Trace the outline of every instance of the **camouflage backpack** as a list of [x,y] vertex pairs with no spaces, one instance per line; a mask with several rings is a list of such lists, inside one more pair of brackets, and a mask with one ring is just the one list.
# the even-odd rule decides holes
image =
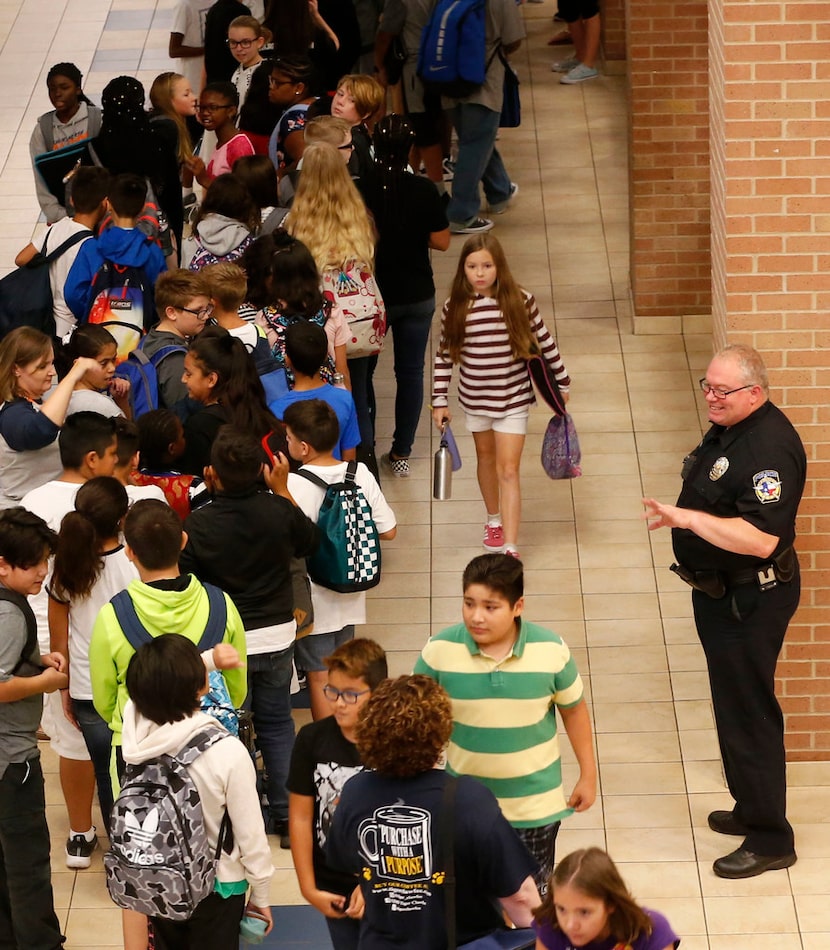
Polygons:
[[229,818],[225,810],[215,852],[209,846],[199,794],[187,768],[205,750],[228,736],[227,731],[217,724],[198,732],[174,755],[165,754],[127,767],[121,791],[114,804],[110,822],[111,849],[104,857],[107,885],[111,898],[118,906],[148,915],[176,921],[189,920],[199,903],[213,892],[216,864],[223,849],[230,852],[233,842]]

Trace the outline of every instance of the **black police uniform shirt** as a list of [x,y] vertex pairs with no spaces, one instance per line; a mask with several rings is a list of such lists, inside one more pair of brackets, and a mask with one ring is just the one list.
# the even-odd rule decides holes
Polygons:
[[[789,548],[795,539],[795,520],[806,479],[806,456],[799,434],[781,410],[767,401],[747,418],[729,428],[714,424],[684,465],[684,483],[677,504],[681,508],[703,511],[719,517],[741,517],[761,531],[780,538],[772,558]],[[732,572],[746,569],[766,561],[755,556],[735,554],[708,542],[686,529],[671,530],[675,559],[690,570],[719,570]]]

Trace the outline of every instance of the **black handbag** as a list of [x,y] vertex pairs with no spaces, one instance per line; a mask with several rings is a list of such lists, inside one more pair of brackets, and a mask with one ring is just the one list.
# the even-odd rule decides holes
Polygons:
[[400,36],[394,36],[389,46],[384,59],[384,67],[386,74],[388,85],[393,86],[397,84],[401,79],[403,67],[407,59],[407,51]]
[[504,66],[503,97],[502,109],[499,124],[500,128],[515,128],[521,125],[521,116],[520,81],[517,73],[499,47],[498,55]]
[[562,416],[566,415],[565,403],[558,383],[552,370],[546,360],[541,355],[535,355],[526,361],[528,370],[532,382],[538,393],[543,400],[557,415]]

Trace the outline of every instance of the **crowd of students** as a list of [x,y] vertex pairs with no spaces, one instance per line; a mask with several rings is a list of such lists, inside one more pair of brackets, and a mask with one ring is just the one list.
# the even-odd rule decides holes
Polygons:
[[[19,947],[56,948],[63,942],[52,905],[48,836],[35,732],[41,724],[57,753],[70,830],[64,853],[69,868],[87,868],[105,830],[93,826],[93,796],[107,826],[122,783],[148,762],[192,748],[212,719],[200,710],[210,674],[219,674],[232,706],[251,711],[264,780],[259,790],[253,759],[239,742],[200,745],[187,766],[203,806],[205,833],[216,855],[213,891],[184,919],[124,909],[124,950],[236,947],[243,917],[274,927],[267,891],[273,871],[266,834],[291,849],[301,893],[325,918],[335,950],[393,946],[438,949],[500,928],[499,904],[517,927],[535,926],[537,948],[668,950],[679,942],[664,917],[636,906],[609,857],[593,848],[554,862],[560,820],[591,806],[597,791],[590,722],[575,661],[560,636],[523,620],[520,463],[533,393],[526,361],[541,354],[567,396],[570,379],[531,294],[517,284],[490,226],[449,226],[432,116],[384,116],[385,88],[372,76],[347,71],[360,54],[371,62],[378,12],[364,29],[352,4],[271,4],[257,12],[234,0],[216,0],[202,29],[192,2],[178,4],[169,51],[184,64],[151,84],[149,113],[138,80],[121,76],[105,87],[100,111],[83,95],[79,70],[66,62],[51,68],[46,82],[55,111],[42,116],[31,139],[39,201],[49,223],[45,251],[79,237],[50,267],[55,332],[19,327],[0,342],[0,733],[0,927]],[[397,520],[378,483],[380,472],[406,479],[422,407],[426,351],[436,303],[430,251],[447,251],[451,230],[469,233],[441,316],[432,387],[433,418],[439,429],[451,421],[448,394],[453,366],[460,366],[459,401],[475,443],[478,482],[486,511],[482,555],[468,565],[463,578],[462,620],[427,643],[412,675],[390,681],[382,647],[354,633],[366,620],[366,590],[327,586],[307,562],[327,538],[321,511],[331,486],[355,480],[377,543],[395,538]],[[392,447],[377,461],[373,377],[387,324],[392,336],[397,389]],[[565,791],[552,706],[558,708],[578,760],[578,779]],[[305,678],[313,720],[295,736],[290,694],[295,670]],[[86,141],[90,148],[60,177],[40,158]],[[447,831],[440,818],[456,807],[454,892],[445,889]],[[416,145],[429,175],[412,173]],[[41,249],[31,244],[16,259],[23,266]]]

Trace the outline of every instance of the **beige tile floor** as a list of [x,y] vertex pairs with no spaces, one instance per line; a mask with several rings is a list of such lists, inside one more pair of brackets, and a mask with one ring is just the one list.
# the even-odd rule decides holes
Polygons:
[[[527,570],[528,616],[559,631],[572,647],[586,681],[596,727],[601,794],[592,810],[568,821],[560,836],[560,853],[591,843],[609,848],[638,898],[668,914],[688,950],[826,950],[830,947],[830,801],[825,768],[801,765],[791,769],[790,812],[798,834],[799,862],[792,869],[741,883],[714,878],[710,863],[730,844],[706,828],[707,811],[729,804],[721,773],[703,662],[693,627],[688,594],[665,568],[671,559],[667,535],[648,535],[640,518],[643,494],[676,495],[680,460],[701,432],[700,406],[693,387],[711,352],[708,336],[632,336],[628,290],[627,146],[624,78],[607,76],[578,87],[559,86],[549,69],[553,54],[547,46],[553,4],[525,7],[529,41],[516,58],[522,75],[523,127],[503,132],[499,146],[522,192],[496,229],[518,279],[536,294],[574,380],[571,408],[581,436],[585,476],[573,482],[551,483],[542,472],[537,456],[548,415],[540,408],[533,413],[523,476],[525,515],[520,544]],[[73,59],[87,75],[86,88],[94,99],[112,75],[133,70],[146,83],[165,67],[170,0],[0,0],[0,80],[6,91],[0,110],[0,268],[8,269],[15,251],[39,229],[26,144],[37,115],[48,107],[43,79],[50,63]],[[479,548],[483,510],[476,489],[470,438],[460,435],[465,465],[454,481],[452,501],[431,501],[431,455],[436,446],[425,413],[409,481],[386,480],[385,488],[399,516],[399,536],[385,551],[385,581],[370,597],[368,633],[388,648],[393,673],[408,672],[428,633],[459,618],[459,572]],[[119,945],[118,915],[106,895],[99,856],[87,872],[67,872],[61,851],[67,830],[51,755],[46,749],[56,902],[72,948]],[[378,450],[386,450],[391,434],[391,353],[385,353],[379,368]],[[275,850],[274,904],[300,902],[287,853]],[[446,290],[462,241],[459,237],[435,263],[439,295]],[[566,749],[567,774],[573,775],[573,756]]]

